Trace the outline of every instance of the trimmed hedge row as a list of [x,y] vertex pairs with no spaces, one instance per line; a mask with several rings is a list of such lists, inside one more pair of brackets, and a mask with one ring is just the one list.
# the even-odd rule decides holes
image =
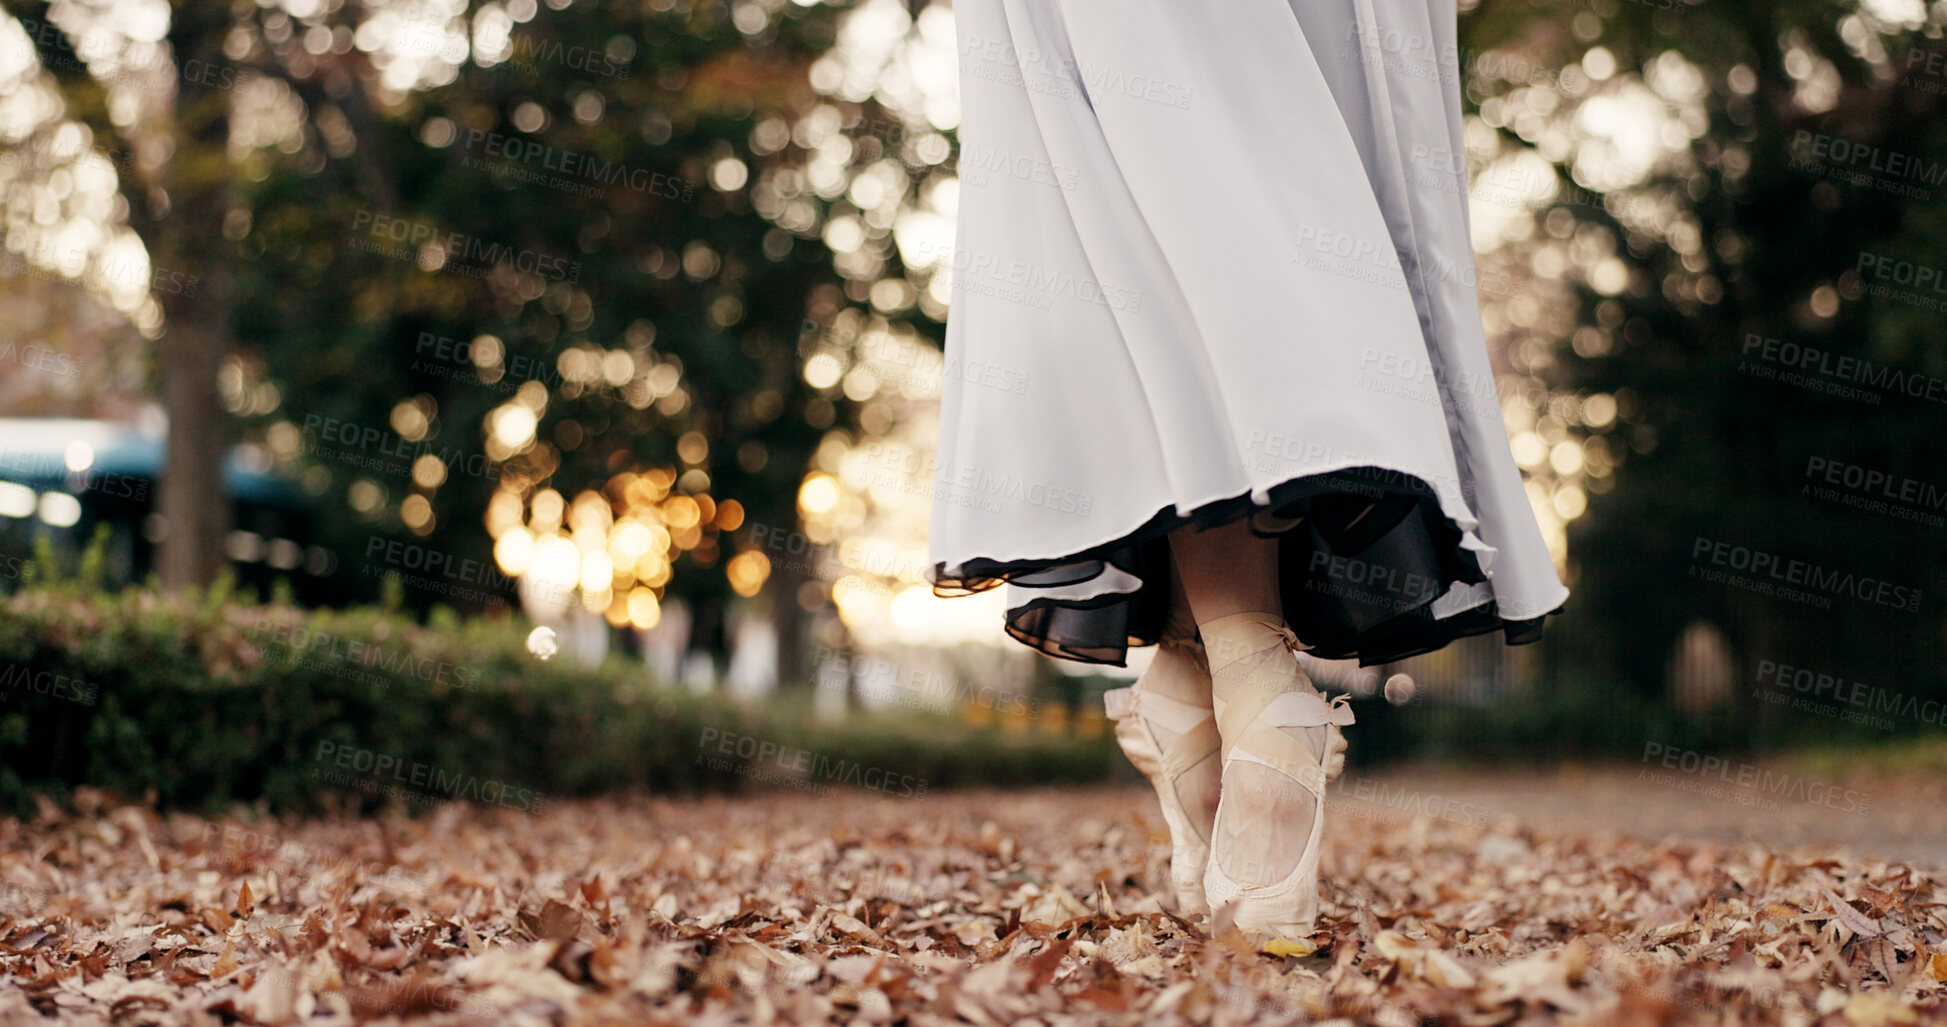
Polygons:
[[551,799],[613,791],[685,793],[780,785],[814,791],[847,786],[909,796],[944,787],[1098,781],[1124,770],[1112,739],[970,727],[938,715],[856,716],[831,726],[813,723],[799,698],[753,705],[656,686],[643,667],[617,658],[593,671],[564,658],[544,661],[526,651],[523,629],[509,620],[465,620],[438,612],[425,625],[387,609],[305,610],[283,603],[241,603],[223,587],[172,596],[138,588],[108,594],[72,584],[43,584],[0,600],[0,807],[27,814],[37,792],[60,797],[82,784],[169,807],[214,810],[239,801],[277,812],[367,808],[399,800],[411,808],[457,799],[535,810]]

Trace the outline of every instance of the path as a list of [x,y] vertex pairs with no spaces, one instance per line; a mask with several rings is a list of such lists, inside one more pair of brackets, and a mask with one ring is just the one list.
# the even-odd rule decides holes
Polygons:
[[[1586,832],[1615,831],[1652,841],[1668,836],[1818,849],[1904,860],[1924,869],[1947,870],[1947,781],[1937,777],[1857,775],[1834,779],[1772,763],[1762,764],[1739,785],[1740,770],[1685,773],[1679,769],[1665,769],[1657,760],[1640,767],[1571,768],[1552,772],[1481,773],[1446,769],[1389,769],[1362,777],[1355,770],[1336,784],[1341,796],[1358,803],[1444,816],[1449,802],[1538,829]],[[1763,787],[1765,770],[1771,772],[1769,792]]]

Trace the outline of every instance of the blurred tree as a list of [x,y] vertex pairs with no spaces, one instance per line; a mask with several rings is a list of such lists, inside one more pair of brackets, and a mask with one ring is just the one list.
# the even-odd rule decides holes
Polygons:
[[[111,11],[29,1],[15,8],[16,21],[34,45],[41,65],[58,88],[69,116],[86,126],[97,140],[115,142],[135,159],[123,162],[127,223],[148,250],[149,276],[166,325],[157,344],[161,395],[171,418],[159,503],[167,528],[158,568],[164,584],[174,586],[209,583],[224,564],[229,511],[222,466],[232,431],[218,392],[218,371],[229,346],[230,248],[224,237],[236,170],[229,156],[231,80],[218,75],[232,18],[223,5],[180,5],[169,20],[161,48],[106,21]],[[128,93],[146,86],[153,90],[144,103]]]
[[[800,376],[795,345],[803,323],[844,299],[815,223],[789,232],[753,210],[745,186],[790,140],[760,138],[759,126],[811,101],[805,68],[830,43],[834,9],[787,4],[665,4],[581,4],[516,20],[492,10],[389,25],[394,49],[459,58],[450,81],[371,100],[381,74],[358,49],[322,56],[296,89],[320,128],[255,189],[240,332],[293,401],[262,429],[273,442],[301,434],[324,470],[311,483],[352,506],[340,549],[363,554],[393,535],[491,567],[497,538],[502,569],[542,576],[627,623],[638,590],[685,598],[695,611],[694,643],[721,655],[726,604],[765,582],[764,565],[735,559],[718,537],[753,521],[786,532],[794,525],[797,478],[823,431],[849,416],[847,407],[810,393]],[[398,436],[388,454],[342,443],[349,424]],[[642,564],[630,521],[657,531],[657,555]],[[613,585],[589,578],[605,551]],[[635,624],[653,623],[653,605],[637,598]],[[775,610],[796,609],[790,595],[770,599]]]
[[[510,584],[495,568],[494,540],[516,526],[532,545],[501,547],[501,567],[525,571],[563,551],[540,543],[571,537],[584,560],[552,589],[602,600],[614,623],[655,619],[639,591],[686,597],[700,612],[697,639],[720,650],[724,605],[769,581],[764,558],[737,560],[719,533],[791,532],[801,471],[824,433],[855,416],[844,396],[806,387],[798,362],[806,322],[828,323],[865,293],[834,269],[821,214],[793,209],[789,228],[753,208],[749,186],[769,164],[803,155],[788,125],[817,102],[806,69],[831,47],[837,7],[783,2],[537,5],[513,2],[182,7],[116,23],[112,4],[28,5],[19,16],[66,105],[119,172],[128,221],[155,266],[162,338],[157,365],[173,426],[163,512],[171,526],[167,580],[205,580],[222,561],[221,456],[241,414],[247,443],[299,476],[326,508],[325,528],[344,561],[336,598],[375,595],[379,576],[412,570],[419,601],[476,605]],[[797,633],[799,567],[785,563],[769,601],[789,636]],[[650,544],[680,567],[618,566]],[[613,588],[590,579],[604,547],[615,559]],[[631,518],[661,534],[620,531]],[[196,287],[164,289],[168,273]]]
[[[1618,669],[1637,690],[1659,693],[1672,648],[1687,623],[1700,618],[1725,628],[1748,671],[1763,659],[1899,687],[1941,687],[1941,528],[1815,498],[1808,469],[1819,459],[1941,484],[1943,408],[1906,387],[1947,373],[1938,293],[1914,303],[1870,295],[1882,266],[1947,268],[1941,229],[1947,138],[1941,115],[1942,8],[1914,6],[1904,21],[1892,5],[1640,3],[1565,4],[1490,0],[1463,21],[1469,103],[1479,116],[1469,142],[1477,167],[1516,156],[1547,161],[1558,187],[1535,209],[1531,235],[1513,240],[1504,255],[1545,302],[1558,290],[1578,317],[1558,318],[1518,309],[1502,320],[1516,368],[1547,379],[1555,399],[1515,421],[1540,437],[1530,464],[1580,470],[1576,494],[1542,493],[1543,504],[1577,510],[1583,485],[1595,493],[1571,537],[1577,660]],[[1837,580],[1880,580],[1920,591],[1919,613],[1796,582],[1824,601],[1800,602],[1698,577],[1723,568],[1709,552],[1720,544],[1814,565]],[[1840,358],[1880,368],[1877,386],[1840,374]],[[1759,568],[1744,577],[1784,585]]]

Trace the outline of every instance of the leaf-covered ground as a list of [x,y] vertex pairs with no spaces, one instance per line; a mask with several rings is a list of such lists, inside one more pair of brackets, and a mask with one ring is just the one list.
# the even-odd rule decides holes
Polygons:
[[[734,800],[561,802],[540,815],[455,805],[418,818],[219,824],[82,798],[82,812],[0,823],[0,1023],[823,1023],[1287,1023],[1326,1020],[1407,1024],[1766,1022],[1868,1025],[1920,1023],[1947,1015],[1947,895],[1938,876],[1906,865],[1719,841],[1653,843],[1573,826],[1536,829],[1516,816],[1456,798],[1407,806],[1376,787],[1337,795],[1325,861],[1327,909],[1312,956],[1268,957],[1171,916],[1158,898],[1167,856],[1152,793],[1133,789],[930,795],[924,800],[786,792]],[[1646,787],[1641,804],[1685,802]]]

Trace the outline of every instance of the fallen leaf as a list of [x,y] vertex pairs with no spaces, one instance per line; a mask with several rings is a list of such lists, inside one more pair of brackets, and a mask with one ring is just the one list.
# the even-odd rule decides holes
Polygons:
[[1918,1014],[1911,1008],[1893,997],[1881,992],[1865,992],[1853,995],[1845,1005],[1843,1011],[1844,1018],[1856,1027],[1893,1027],[1918,1023]]
[[585,923],[583,913],[555,899],[549,899],[538,913],[531,914],[525,913],[520,914],[520,922],[538,939],[557,942],[565,942],[575,937]]
[[862,921],[848,914],[837,913],[832,917],[831,924],[834,930],[851,937],[877,944],[883,944],[883,938]]
[[1856,935],[1866,938],[1876,937],[1883,933],[1880,925],[1861,913],[1847,901],[1841,898],[1825,886],[1821,884],[1820,892],[1834,910],[1841,922]]
[[239,964],[234,954],[234,942],[226,938],[224,948],[220,956],[210,969],[209,976],[213,978],[218,978],[226,976],[236,970]]

